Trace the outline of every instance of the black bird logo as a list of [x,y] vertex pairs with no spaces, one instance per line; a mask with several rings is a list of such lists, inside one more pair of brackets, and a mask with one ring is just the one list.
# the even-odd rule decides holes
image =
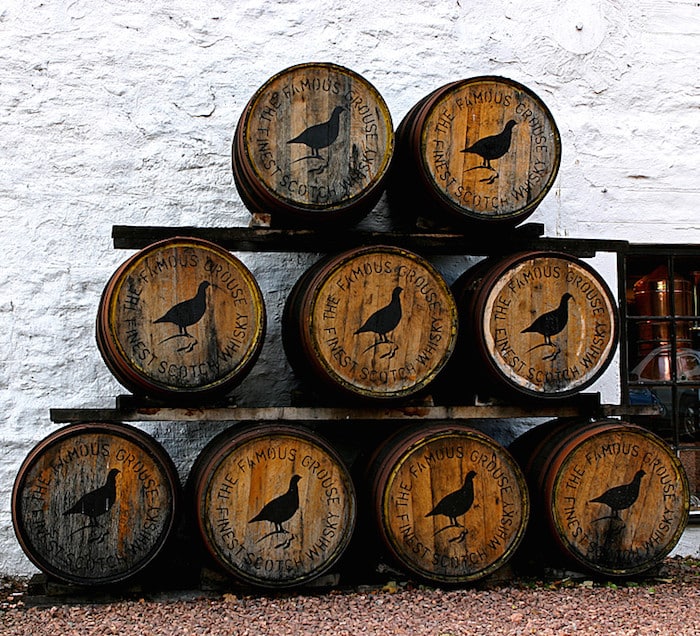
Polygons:
[[568,322],[568,301],[573,299],[573,296],[567,292],[562,295],[558,307],[541,315],[534,320],[530,326],[522,330],[521,333],[538,333],[544,336],[544,342],[530,348],[528,352],[540,347],[547,346],[554,347],[555,351],[543,357],[543,360],[553,360],[558,356],[561,351],[561,347],[551,342],[551,337],[561,332]]
[[175,338],[185,337],[194,340],[188,344],[176,350],[181,351],[191,352],[197,343],[196,338],[187,332],[187,327],[196,324],[203,316],[206,310],[206,290],[212,284],[206,281],[199,284],[197,292],[195,296],[189,299],[176,304],[172,307],[161,317],[153,321],[154,324],[159,323],[171,323],[176,325],[179,329],[179,333],[168,337],[161,341],[161,344]]
[[[465,514],[471,509],[474,502],[474,487],[473,480],[476,475],[475,471],[472,470],[467,473],[463,484],[459,489],[444,496],[430,512],[426,514],[426,517],[441,515],[448,517],[450,524],[436,531],[435,535],[443,531],[453,527],[464,528],[457,518]],[[450,542],[459,541],[465,541],[468,532],[465,528],[460,535],[451,539]]]
[[287,142],[289,144],[302,144],[307,146],[311,150],[311,154],[295,160],[296,161],[311,159],[319,159],[325,162],[322,166],[315,169],[314,172],[322,172],[328,165],[328,161],[323,158],[319,151],[324,148],[328,147],[335,142],[339,134],[340,122],[340,114],[346,110],[343,106],[336,106],[332,112],[330,117],[327,121],[307,127],[303,132]]
[[[116,500],[116,476],[121,472],[117,469],[111,469],[103,485],[85,494],[71,507],[63,513],[63,516],[82,514],[90,519],[88,525],[79,528],[71,533],[71,535],[91,528],[95,528],[99,527],[97,518],[109,512]],[[99,541],[103,541],[106,535],[106,532],[100,537],[94,538],[89,542]]]
[[461,152],[479,155],[483,161],[482,165],[467,169],[472,170],[482,168],[493,172],[494,174],[480,181],[492,184],[498,177],[498,172],[491,166],[491,161],[501,158],[510,150],[512,134],[512,130],[517,122],[511,119],[506,123],[504,128],[500,133],[482,138],[471,145],[466,147]]
[[393,358],[398,348],[389,338],[387,334],[393,331],[398,325],[402,317],[402,310],[401,306],[400,295],[403,290],[399,285],[393,289],[391,301],[385,306],[375,311],[353,335],[371,332],[376,334],[377,337],[374,343],[362,352],[364,353],[383,343],[393,345],[389,352],[382,354],[382,358],[386,357]]
[[646,473],[640,469],[635,474],[631,482],[610,488],[599,496],[589,501],[589,503],[600,503],[608,506],[611,510],[611,515],[601,517],[594,521],[600,521],[606,519],[620,519],[620,511],[631,507],[637,500],[639,496],[641,480]]
[[[296,474],[291,477],[288,489],[285,493],[271,500],[265,504],[258,514],[249,521],[249,523],[264,521],[270,522],[274,525],[274,529],[259,539],[258,542],[277,534],[291,534],[281,524],[290,519],[297,511],[299,507],[299,500],[298,483],[302,477]],[[294,537],[292,535],[285,541],[275,546],[276,548],[283,547],[289,547]]]

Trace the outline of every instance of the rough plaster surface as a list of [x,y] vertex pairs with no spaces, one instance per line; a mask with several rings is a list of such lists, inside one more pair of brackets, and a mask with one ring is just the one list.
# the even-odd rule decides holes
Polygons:
[[[28,574],[34,571],[13,537],[9,496],[20,463],[33,446],[55,428],[48,416],[49,408],[110,406],[122,389],[105,368],[94,343],[94,318],[101,291],[114,269],[129,254],[112,249],[112,224],[247,226],[248,215],[234,187],[230,167],[230,145],[235,124],[249,96],[273,73],[300,62],[327,61],[347,66],[371,80],[386,100],[396,125],[416,100],[449,81],[484,74],[503,75],[530,86],[548,105],[562,134],[563,158],[556,185],[530,220],[544,223],[549,236],[621,238],[639,242],[699,242],[700,88],[697,70],[700,48],[700,5],[690,0],[593,0],[584,4],[576,0],[497,0],[476,4],[467,0],[407,0],[403,2],[280,0],[105,2],[53,2],[6,0],[0,10],[0,230],[3,252],[0,299],[0,574]],[[295,278],[315,259],[315,255],[262,255],[240,254],[260,282],[269,312],[268,335],[259,364],[236,392],[240,405],[288,404],[294,381],[281,349],[279,326],[284,299]],[[222,427],[166,423],[143,425],[165,444],[184,476],[198,451]],[[468,258],[437,262],[450,282],[467,266]],[[605,397],[615,400],[618,378],[614,368],[598,383]],[[363,224],[381,228],[389,223],[384,200]],[[614,288],[614,260],[600,264]]]

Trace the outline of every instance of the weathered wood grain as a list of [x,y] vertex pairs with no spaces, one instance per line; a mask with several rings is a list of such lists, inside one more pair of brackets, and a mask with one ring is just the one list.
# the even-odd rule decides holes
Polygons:
[[373,506],[379,531],[388,550],[403,567],[424,579],[446,583],[462,583],[483,578],[505,564],[513,555],[523,537],[529,516],[529,496],[521,470],[509,453],[488,436],[467,427],[451,424],[436,424],[426,427],[415,427],[398,433],[388,440],[374,459],[369,471]]
[[612,360],[618,340],[618,313],[613,294],[601,276],[587,263],[563,252],[520,252],[505,258],[480,263],[461,277],[453,286],[460,308],[462,345],[459,349],[464,365],[473,366],[473,374],[465,373],[465,378],[472,378],[483,387],[482,370],[487,374],[496,392],[517,397],[554,399],[571,396],[591,385],[604,371]]
[[602,575],[629,576],[647,571],[661,562],[676,544],[688,521],[689,501],[688,480],[682,465],[670,447],[658,437],[644,428],[618,420],[599,420],[591,423],[554,422],[533,435],[534,440],[513,451],[521,462],[529,484],[533,503],[541,512],[542,517],[532,529],[532,533],[551,539],[568,562]]
[[179,501],[179,484],[175,467],[167,454],[152,437],[134,428],[123,424],[91,423],[70,425],[48,436],[31,451],[18,471],[12,495],[12,512],[15,531],[25,553],[41,570],[64,581],[84,585],[102,585],[127,580],[142,571],[163,549],[172,529]]
[[406,398],[426,388],[445,365],[455,346],[457,333],[457,311],[451,292],[439,273],[429,262],[413,253],[390,246],[372,246],[348,251],[321,261],[302,275],[289,296],[283,318],[283,342],[290,361],[301,377],[310,375],[331,390],[351,397],[383,400]]
[[97,321],[97,343],[107,366],[123,385],[138,394],[182,399],[224,394],[243,379],[254,363],[260,350],[265,332],[265,308],[262,294],[253,276],[241,261],[217,245],[200,239],[178,237],[152,244],[126,260],[107,283],[99,307]]
[[193,468],[188,490],[192,493],[191,508],[205,547],[220,567],[234,576],[255,585],[273,588],[290,587],[307,583],[329,570],[348,546],[355,526],[356,504],[354,487],[342,460],[322,438],[303,428],[279,423],[232,429],[213,440],[200,455]]
[[232,151],[233,174],[241,198],[252,212],[266,213],[283,222],[310,226],[359,219],[371,209],[381,195],[393,152],[394,137],[390,113],[382,97],[367,80],[350,70],[331,63],[311,63],[290,67],[270,78],[252,97],[246,106],[236,129]]
[[410,215],[411,199],[417,194],[430,209],[457,225],[512,226],[524,220],[533,212],[552,187],[558,171],[561,157],[561,139],[552,114],[540,98],[525,86],[506,78],[486,76],[452,82],[430,93],[411,109],[397,129],[396,178],[392,178],[390,194],[409,209],[402,212]]

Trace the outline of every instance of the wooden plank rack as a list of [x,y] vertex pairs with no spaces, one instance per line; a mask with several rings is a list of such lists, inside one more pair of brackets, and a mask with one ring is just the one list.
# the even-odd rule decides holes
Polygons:
[[557,250],[583,257],[592,257],[598,252],[624,252],[630,245],[625,240],[573,239],[543,237],[544,224],[528,223],[505,232],[463,234],[450,232],[426,231],[374,231],[349,228],[342,231],[318,229],[296,229],[265,227],[195,227],[131,226],[115,225],[112,229],[113,244],[116,249],[141,249],[157,241],[178,236],[192,237],[212,241],[231,251],[305,252],[317,253],[343,250],[363,245],[388,244],[426,254],[441,255],[468,255],[481,256],[525,250]]
[[253,422],[285,421],[290,422],[319,422],[376,420],[389,422],[400,421],[465,421],[477,419],[508,419],[573,417],[584,416],[607,417],[638,415],[658,415],[658,408],[651,406],[631,406],[600,403],[600,395],[596,394],[580,394],[573,399],[543,404],[513,405],[509,404],[435,405],[428,403],[416,403],[397,406],[297,406],[241,407],[225,404],[200,405],[190,404],[170,404],[128,395],[116,397],[115,408],[50,409],[50,419],[57,423],[96,422],[180,421],[185,422],[220,421]]

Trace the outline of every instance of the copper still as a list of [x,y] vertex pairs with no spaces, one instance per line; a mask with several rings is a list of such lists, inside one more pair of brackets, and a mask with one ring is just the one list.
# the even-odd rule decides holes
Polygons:
[[[633,287],[635,311],[636,315],[653,317],[690,316],[694,314],[693,301],[693,287],[691,282],[678,274],[674,275],[672,286],[667,267],[663,264],[635,282]],[[657,380],[671,380],[671,368],[670,363],[673,321],[669,320],[650,319],[638,321],[638,334],[637,351],[639,361],[656,348],[665,348],[658,357]],[[675,321],[676,349],[692,347],[689,321]]]

